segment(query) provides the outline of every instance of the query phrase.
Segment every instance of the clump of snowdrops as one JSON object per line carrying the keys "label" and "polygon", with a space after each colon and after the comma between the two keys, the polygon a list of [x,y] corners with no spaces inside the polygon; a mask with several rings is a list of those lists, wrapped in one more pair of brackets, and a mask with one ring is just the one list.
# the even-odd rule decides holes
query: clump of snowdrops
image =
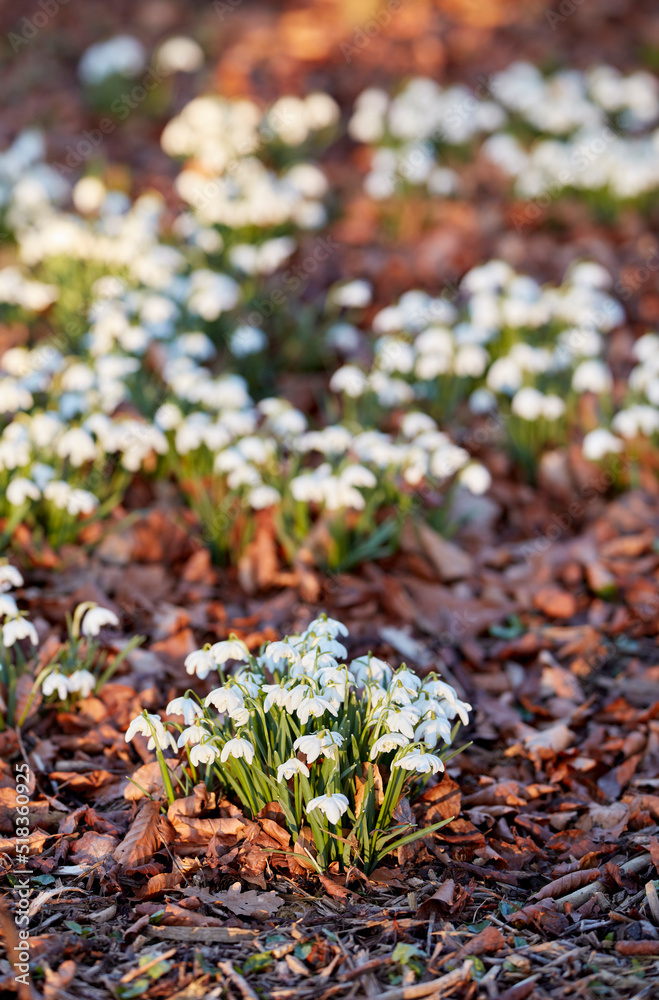
{"label": "clump of snowdrops", "polygon": [[[145,712],[132,720],[125,737],[129,742],[139,733],[148,738],[148,748],[156,751],[169,801],[176,795],[163,752],[184,750],[187,761],[183,791],[201,781],[233,793],[250,815],[257,817],[270,802],[279,805],[293,841],[313,842],[315,850],[306,854],[319,872],[335,862],[342,866],[357,862],[370,872],[390,851],[439,829],[444,822],[420,830],[398,817],[397,807],[404,796],[414,796],[430,779],[444,771],[446,762],[461,750],[451,749],[460,723],[467,723],[471,706],[459,699],[454,689],[433,673],[423,680],[404,665],[396,670],[370,653],[346,663],[347,651],[341,640],[349,631],[341,622],[322,615],[302,633],[267,645],[256,657],[235,636],[191,653],[185,661],[188,673],[203,679],[217,670],[221,683],[202,699],[192,690],[168,703],[166,719]],[[241,663],[229,677],[223,670],[229,659]]]}
{"label": "clump of snowdrops", "polygon": [[109,680],[126,658],[144,639],[134,635],[108,663],[108,655],[98,637],[104,627],[120,625],[115,613],[90,601],[79,604],[67,622],[67,640],[62,643],[54,656],[38,674],[29,688],[22,687],[26,698],[21,698],[19,679],[24,676],[31,677],[39,638],[35,626],[19,608],[10,590],[24,585],[23,577],[16,567],[6,562],[0,564],[0,616],[2,623],[0,634],[0,729],[22,725],[28,716],[38,690],[46,700],[62,707],[71,707],[75,701],[100,690]]}

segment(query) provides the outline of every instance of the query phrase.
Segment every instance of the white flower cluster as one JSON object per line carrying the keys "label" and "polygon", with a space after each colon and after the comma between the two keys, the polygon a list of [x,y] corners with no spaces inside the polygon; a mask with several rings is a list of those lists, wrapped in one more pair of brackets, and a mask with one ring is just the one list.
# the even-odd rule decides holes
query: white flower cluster
{"label": "white flower cluster", "polygon": [[[300,635],[288,636],[265,647],[259,656],[251,655],[244,643],[232,637],[190,654],[185,661],[188,673],[204,678],[231,660],[239,663],[231,677],[201,700],[190,692],[167,705],[167,716],[184,718],[177,741],[161,716],[143,714],[132,721],[125,738],[129,742],[138,732],[149,738],[149,749],[187,748],[191,765],[217,765],[220,778],[233,762],[243,761],[250,773],[239,771],[243,782],[259,787],[256,775],[263,773],[279,784],[301,777],[307,780],[304,794],[307,814],[320,809],[331,823],[337,823],[349,807],[348,786],[341,784],[341,777],[350,767],[357,745],[363,761],[374,761],[389,754],[390,767],[421,774],[434,774],[445,769],[439,745],[451,746],[457,721],[467,724],[471,706],[459,699],[454,689],[433,673],[423,680],[404,666],[395,672],[388,663],[369,654],[348,662],[344,640],[349,630],[339,621],[321,615]],[[266,784],[264,795],[272,794]]]}
{"label": "white flower cluster", "polygon": [[3,619],[1,639],[3,647],[8,648],[14,646],[17,641],[27,638],[33,646],[38,646],[38,636],[34,626],[19,610],[15,599],[9,592],[12,588],[23,586],[23,578],[19,570],[8,562],[2,562],[0,566],[0,615]]}
{"label": "white flower cluster", "polygon": [[[61,671],[58,663],[45,676],[41,685],[42,694],[46,697],[56,694],[58,699],[63,701],[70,695],[76,695],[85,698],[92,694],[97,684],[97,677],[85,666],[80,666],[75,656],[75,668],[69,672]],[[119,620],[115,613],[92,602],[77,607],[74,613],[74,633],[70,638],[74,642],[83,636],[93,648],[93,641],[105,626],[119,626]],[[89,652],[93,658],[93,650],[86,649],[88,665],[91,665]]]}
{"label": "white flower cluster", "polygon": [[[604,359],[605,334],[625,320],[621,305],[605,291],[611,280],[605,269],[588,262],[573,266],[560,287],[542,287],[528,276],[518,274],[504,261],[495,260],[467,272],[461,283],[459,296],[454,303],[417,290],[405,293],[396,305],[383,309],[373,318],[374,348],[370,370],[351,362],[336,370],[329,385],[352,399],[374,394],[380,406],[389,409],[412,404],[439,412],[452,395],[454,408],[467,395],[473,414],[492,413],[500,408],[529,423],[560,421],[566,411],[566,396],[588,392],[604,395],[611,391],[612,375]],[[428,413],[408,411],[400,424],[408,443],[406,481],[417,484],[429,471],[439,479],[456,472],[470,457],[446,438]]]}
{"label": "white flower cluster", "polygon": [[[296,156],[294,143],[308,143],[337,123],[336,105],[327,95],[313,94],[304,99],[283,98],[264,113],[251,103],[211,97],[196,98],[167,126],[162,143],[173,154],[189,158],[182,172],[211,187],[166,230],[163,198],[150,193],[132,201],[94,176],[81,179],[72,191],[75,212],[60,210],[62,180],[43,161],[43,142],[35,132],[25,133],[0,158],[0,191],[21,264],[0,269],[0,313],[29,323],[62,307],[60,289],[83,274],[83,299],[89,302],[88,323],[69,343],[58,337],[8,349],[0,358],[0,515],[24,519],[30,512],[47,523],[56,543],[74,537],[84,520],[121,493],[134,472],[212,482],[210,495],[257,510],[277,506],[306,506],[297,540],[318,512],[365,511],[364,523],[378,506],[403,500],[418,486],[445,487],[457,478],[476,493],[488,489],[490,474],[439,428],[467,398],[473,416],[497,411],[542,430],[539,442],[562,440],[571,399],[585,391],[608,396],[613,379],[606,363],[606,334],[623,320],[622,308],[608,292],[609,276],[596,264],[575,266],[560,287],[543,287],[496,259],[467,273],[455,301],[412,290],[374,316],[371,364],[363,364],[370,340],[351,320],[371,302],[370,284],[359,280],[343,282],[329,290],[325,349],[341,359],[328,384],[342,399],[328,401],[337,423],[318,427],[283,398],[252,399],[247,378],[267,359],[269,331],[241,321],[238,312],[255,280],[282,267],[296,248],[295,230],[308,222],[285,209],[291,236],[272,230],[271,210],[282,219],[269,194],[248,220],[263,230],[257,242],[244,229],[246,217],[220,220],[204,216],[222,184],[244,183],[254,164],[290,193],[292,175],[305,205],[320,208],[326,181],[313,164],[298,162],[277,176],[261,159],[274,142]],[[625,438],[656,431],[659,373],[647,349],[630,379],[630,401],[606,434],[586,438],[585,454],[621,450]],[[436,126],[422,115],[425,97],[438,89],[427,82],[411,86],[391,106],[373,91],[360,108],[379,107],[384,129],[401,140],[418,127],[426,139]],[[465,94],[456,87],[439,104],[456,143],[472,135],[459,114]],[[631,83],[619,113],[640,115],[641,101]],[[509,114],[517,113],[505,73],[497,84]],[[477,118],[478,132],[493,127],[495,103],[486,101],[488,113]],[[230,195],[233,208],[244,203]]]}
{"label": "white flower cluster", "polygon": [[[94,691],[98,680],[87,667],[91,664],[95,651],[94,640],[104,626],[119,626],[119,620],[113,611],[89,602],[78,606],[73,615],[73,631],[70,638],[72,656],[67,670],[60,669],[60,661],[68,650],[67,646],[61,647],[57,659],[44,669],[35,682],[35,687],[40,684],[43,697],[49,697],[56,693],[58,700],[64,700],[71,694],[87,697]],[[39,643],[38,635],[34,625],[18,607],[15,598],[8,592],[13,588],[23,586],[24,581],[19,569],[7,562],[0,562],[0,617],[2,624],[0,635],[0,664],[4,665],[11,649],[21,640],[28,640],[31,646],[37,647]],[[79,641],[82,635],[88,641],[84,660],[78,659]],[[15,680],[16,663],[13,676],[9,674],[10,701]],[[17,663],[21,668],[26,660],[20,654]]]}
{"label": "white flower cluster", "polygon": [[[393,98],[379,88],[369,88],[358,97],[348,129],[354,140],[374,146],[371,168],[365,182],[366,190],[375,200],[390,197],[401,182],[426,186],[430,194],[451,195],[459,185],[457,173],[443,159],[451,148],[461,147],[487,136],[482,147],[484,155],[516,180],[516,192],[520,197],[533,198],[568,187],[580,190],[607,190],[616,199],[634,198],[659,187],[659,85],[655,77],[643,70],[624,76],[611,66],[601,65],[584,72],[565,68],[546,77],[533,64],[518,62],[491,76],[476,93],[460,84],[443,88],[428,78],[414,78]],[[536,135],[532,143],[519,137],[521,124]]]}
{"label": "white flower cluster", "polygon": [[322,200],[327,192],[327,181],[322,171],[310,162],[298,162],[278,174],[258,157],[269,143],[278,140],[288,146],[300,146],[310,136],[335,124],[339,116],[338,106],[326,93],[312,93],[305,98],[283,97],[264,113],[249,100],[233,101],[211,96],[195,98],[166,127],[162,135],[162,147],[170,156],[190,158],[177,178],[176,187],[181,198],[192,206],[195,217],[202,226],[222,225],[234,229],[249,227],[270,228],[290,223],[302,229],[316,229],[327,220]]}

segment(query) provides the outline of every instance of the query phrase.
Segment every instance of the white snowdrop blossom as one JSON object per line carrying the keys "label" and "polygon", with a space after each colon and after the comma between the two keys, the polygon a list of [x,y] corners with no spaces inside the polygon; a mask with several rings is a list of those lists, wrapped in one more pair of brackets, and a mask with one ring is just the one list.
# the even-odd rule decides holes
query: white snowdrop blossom
{"label": "white snowdrop blossom", "polygon": [[14,587],[22,587],[24,583],[23,577],[18,569],[9,563],[0,563],[0,592],[4,592]]}
{"label": "white snowdrop blossom", "polygon": [[91,637],[98,635],[103,627],[108,626],[119,626],[119,619],[115,613],[98,605],[89,609],[85,614],[82,620],[81,630],[84,635]]}
{"label": "white snowdrop blossom", "polygon": [[250,742],[243,738],[235,738],[229,740],[222,749],[221,756],[222,763],[226,763],[229,757],[236,759],[244,758],[249,766],[254,760],[255,749]]}
{"label": "white snowdrop blossom", "polygon": [[288,780],[298,774],[303,774],[307,779],[310,775],[308,767],[296,758],[291,758],[277,767],[277,781],[281,783],[283,781]]}
{"label": "white snowdrop blossom", "polygon": [[215,659],[209,650],[197,650],[188,654],[184,662],[187,674],[198,676],[202,680],[206,678],[211,671],[217,669],[217,664]]}
{"label": "white snowdrop blossom", "polygon": [[229,639],[216,643],[210,647],[208,652],[218,666],[222,665],[231,659],[244,661],[248,659],[248,651],[246,645],[239,640],[233,639]]}
{"label": "white snowdrop blossom", "polygon": [[389,733],[378,738],[373,744],[370,751],[370,758],[372,760],[381,753],[386,753],[407,745],[411,743],[405,735],[398,733]]}
{"label": "white snowdrop blossom", "polygon": [[85,669],[78,669],[71,673],[68,678],[68,688],[71,693],[78,693],[84,698],[89,697],[95,689],[97,681],[96,677],[89,671]]}
{"label": "white snowdrop blossom", "polygon": [[221,756],[220,748],[212,741],[208,741],[193,746],[189,755],[191,764],[196,767],[203,763],[206,764],[212,764],[218,760]]}
{"label": "white snowdrop blossom", "polygon": [[435,774],[444,771],[444,765],[442,760],[438,756],[429,753],[423,750],[413,750],[402,757],[394,760],[392,766],[402,768],[419,773],[430,773]]}
{"label": "white snowdrop blossom", "polygon": [[183,716],[185,725],[189,727],[193,726],[198,718],[203,717],[203,710],[199,704],[192,698],[181,696],[170,701],[166,710],[167,715],[178,715]]}
{"label": "white snowdrop blossom", "polygon": [[69,684],[69,678],[56,669],[47,674],[42,683],[42,693],[44,697],[48,697],[56,693],[59,700],[62,701],[66,699],[70,691]]}
{"label": "white snowdrop blossom", "polygon": [[307,723],[310,717],[319,718],[328,710],[335,717],[338,713],[337,708],[325,697],[317,695],[305,698],[296,706],[295,711],[302,725]]}
{"label": "white snowdrop blossom", "polygon": [[159,715],[144,712],[133,719],[128,728],[125,737],[126,742],[131,742],[138,733],[147,738],[147,746],[149,750],[164,750],[168,748],[177,749],[176,743],[172,735],[165,728]]}
{"label": "white snowdrop blossom", "polygon": [[2,627],[2,642],[5,647],[13,646],[16,642],[24,639],[28,639],[34,647],[38,645],[38,636],[34,625],[25,618],[19,615],[19,616],[6,619]]}
{"label": "white snowdrop blossom", "polygon": [[177,746],[180,748],[186,745],[191,745],[199,743],[211,736],[211,731],[203,724],[192,721],[192,724],[187,725],[180,734],[177,740]]}
{"label": "white snowdrop blossom", "polygon": [[349,801],[347,797],[341,793],[325,794],[312,798],[307,804],[306,809],[307,815],[317,809],[321,811],[326,817],[329,823],[338,824],[342,816],[346,813],[349,807]]}
{"label": "white snowdrop blossom", "polygon": [[621,452],[624,447],[624,442],[609,431],[604,428],[597,428],[587,434],[584,438],[582,445],[583,454],[586,459],[593,461],[599,461],[608,454],[615,454]]}

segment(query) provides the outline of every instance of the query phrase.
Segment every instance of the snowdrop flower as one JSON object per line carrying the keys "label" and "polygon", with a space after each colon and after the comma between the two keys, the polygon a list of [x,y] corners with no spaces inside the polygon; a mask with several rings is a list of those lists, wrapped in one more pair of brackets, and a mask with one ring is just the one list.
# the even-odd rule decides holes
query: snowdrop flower
{"label": "snowdrop flower", "polygon": [[107,190],[101,179],[93,176],[87,176],[78,181],[73,190],[72,196],[74,204],[77,210],[83,214],[90,214],[98,211],[105,199],[107,194]]}
{"label": "snowdrop flower", "polygon": [[364,685],[376,685],[385,687],[390,684],[393,673],[392,667],[385,661],[371,655],[366,655],[353,660],[350,665],[350,669],[354,673],[357,683]]}
{"label": "snowdrop flower", "polygon": [[332,392],[341,393],[345,393],[348,397],[357,399],[361,397],[365,392],[368,386],[368,377],[364,371],[354,364],[346,364],[334,372],[329,383],[329,387]]}
{"label": "snowdrop flower", "polygon": [[[180,734],[177,741],[177,746],[180,748],[186,745],[198,743],[211,735],[204,723],[198,723],[193,720],[193,723],[184,728]],[[181,713],[172,713],[176,715]]]}
{"label": "snowdrop flower", "polygon": [[328,635],[317,635],[313,634],[308,637],[308,645],[311,651],[318,649],[321,654],[328,654],[333,657],[342,660],[347,656],[347,650],[345,646],[337,640]]}
{"label": "snowdrop flower", "polygon": [[345,284],[333,287],[328,296],[328,300],[333,304],[345,308],[365,308],[371,303],[372,297],[372,288],[369,282],[362,280],[354,280]]}
{"label": "snowdrop flower", "polygon": [[333,731],[325,730],[319,733],[303,736],[297,739],[294,743],[294,749],[300,751],[306,755],[308,764],[314,762],[321,754],[334,760],[337,760],[337,752],[344,742],[344,738],[340,733]]}
{"label": "snowdrop flower", "polygon": [[325,615],[314,620],[309,624],[303,635],[303,639],[311,635],[316,635],[327,634],[334,638],[339,634],[345,636],[349,634],[348,628],[340,621],[329,617]]}
{"label": "snowdrop flower", "polygon": [[328,710],[332,715],[337,716],[338,710],[327,698],[316,695],[304,698],[295,709],[297,715],[302,725],[306,724],[310,716],[317,718],[321,717]]}
{"label": "snowdrop flower", "polygon": [[192,698],[181,696],[170,701],[166,710],[166,715],[179,715],[183,716],[185,725],[188,727],[194,726],[196,718],[203,717],[203,711],[199,704]]}
{"label": "snowdrop flower", "polygon": [[487,413],[497,409],[497,404],[496,399],[492,392],[485,388],[479,388],[472,393],[469,399],[469,407],[472,413],[477,415]]}
{"label": "snowdrop flower", "polygon": [[554,394],[549,394],[543,397],[542,412],[542,416],[549,421],[554,421],[559,419],[564,415],[566,408],[565,402],[561,397]]}
{"label": "snowdrop flower", "polygon": [[4,563],[0,565],[0,592],[4,592],[14,587],[19,587],[23,586],[24,582],[23,578],[19,570],[11,564]]}
{"label": "snowdrop flower", "polygon": [[102,628],[107,625],[116,626],[120,625],[119,619],[115,613],[108,609],[98,606],[89,609],[85,614],[82,621],[81,630],[84,635],[88,637],[97,636]]}
{"label": "snowdrop flower", "polygon": [[511,409],[514,414],[529,422],[535,422],[543,412],[544,395],[533,387],[526,387],[519,389],[512,399],[511,405]]}
{"label": "snowdrop flower", "polygon": [[46,698],[56,692],[60,701],[65,700],[69,692],[68,678],[57,669],[47,675],[42,684],[42,693]]}
{"label": "snowdrop flower", "polygon": [[98,85],[110,76],[117,75],[125,77],[135,77],[142,71],[146,63],[146,55],[143,45],[135,38],[128,35],[119,35],[107,41],[91,45],[84,53],[78,68],[79,75],[83,83],[89,85]]}
{"label": "snowdrop flower", "polygon": [[291,663],[295,663],[299,661],[300,655],[295,649],[286,642],[282,641],[278,641],[270,644],[266,647],[265,656],[275,664],[279,663],[281,660],[286,659]]}
{"label": "snowdrop flower", "polygon": [[17,641],[28,638],[33,646],[38,646],[38,636],[34,625],[22,616],[6,619],[2,627],[2,640],[5,647],[13,646]]}
{"label": "snowdrop flower", "polygon": [[480,463],[476,462],[471,462],[462,469],[458,475],[458,482],[471,493],[475,495],[482,495],[488,491],[492,483],[492,478],[487,468]]}
{"label": "snowdrop flower", "polygon": [[456,354],[454,362],[454,371],[457,376],[464,377],[478,378],[482,376],[487,366],[489,359],[488,353],[481,345],[475,344],[465,344],[459,348]]}
{"label": "snowdrop flower", "polygon": [[230,335],[228,344],[230,352],[237,358],[246,357],[264,350],[267,346],[268,342],[267,337],[263,330],[254,326],[243,324],[235,329]]}
{"label": "snowdrop flower", "polygon": [[221,665],[232,659],[236,660],[247,661],[249,654],[246,646],[242,641],[235,639],[230,639],[216,643],[210,647],[209,652],[217,665]]}
{"label": "snowdrop flower", "polygon": [[494,361],[489,370],[486,379],[487,387],[494,392],[500,392],[511,396],[521,387],[522,381],[522,372],[518,364],[511,357],[503,356]]}
{"label": "snowdrop flower", "polygon": [[263,684],[261,690],[267,694],[264,700],[264,711],[267,712],[275,705],[281,709],[286,706],[290,692],[287,687],[279,684],[271,684],[273,685]]}
{"label": "snowdrop flower", "polygon": [[405,735],[398,733],[389,733],[380,737],[376,740],[371,748],[370,755],[372,761],[379,753],[386,753],[409,744],[409,740]]}
{"label": "snowdrop flower", "polygon": [[336,731],[326,730],[321,737],[322,753],[326,757],[336,761],[338,752],[345,741],[345,737]]}
{"label": "snowdrop flower", "polygon": [[400,732],[410,740],[414,739],[414,727],[419,721],[418,713],[407,706],[399,710],[385,709],[384,716],[385,725],[389,732]]}
{"label": "snowdrop flower", "polygon": [[414,741],[417,743],[423,740],[431,748],[436,745],[440,736],[446,744],[451,744],[451,727],[447,718],[441,714],[432,718],[428,718],[417,727],[414,734]]}
{"label": "snowdrop flower", "polygon": [[18,607],[14,598],[8,594],[0,592],[0,615],[8,617],[15,617],[19,615]]}
{"label": "snowdrop flower", "polygon": [[164,750],[168,748],[177,749],[175,741],[171,733],[166,730],[159,715],[150,714],[145,712],[131,721],[125,736],[126,743],[132,741],[138,733],[148,738],[147,746],[149,750],[159,749]]}
{"label": "snowdrop flower", "polygon": [[201,679],[205,679],[212,670],[216,669],[217,665],[215,660],[210,651],[202,649],[194,651],[187,656],[184,662],[187,674],[196,675]]}
{"label": "snowdrop flower", "polygon": [[225,764],[230,757],[237,759],[244,758],[249,766],[251,765],[255,754],[254,748],[250,742],[243,738],[236,738],[228,741],[224,746],[221,753],[221,762]]}
{"label": "snowdrop flower", "polygon": [[318,808],[327,817],[328,821],[335,825],[339,823],[341,816],[347,812],[349,805],[349,800],[345,795],[338,793],[321,795],[311,799],[306,806],[306,813],[308,814]]}
{"label": "snowdrop flower", "polygon": [[24,477],[17,477],[12,480],[7,487],[5,494],[8,502],[13,506],[20,506],[28,500],[37,500],[41,497],[41,492],[34,482]]}
{"label": "snowdrop flower", "polygon": [[219,713],[225,713],[232,717],[234,713],[241,711],[244,707],[244,697],[239,687],[230,685],[218,688],[210,692],[205,699],[204,704],[207,707],[212,704]]}
{"label": "snowdrop flower", "polygon": [[400,758],[393,761],[392,767],[402,767],[407,770],[419,773],[430,773],[435,774],[444,771],[444,765],[442,761],[438,756],[428,753],[423,750],[414,750]]}
{"label": "snowdrop flower", "polygon": [[202,763],[211,764],[215,762],[220,756],[220,751],[214,742],[209,741],[193,746],[190,752],[190,762],[195,767]]}
{"label": "snowdrop flower", "polygon": [[394,692],[403,690],[408,694],[413,695],[423,685],[420,677],[408,668],[402,666],[395,674],[392,682],[390,686],[390,691]]}
{"label": "snowdrop flower", "polygon": [[188,301],[188,308],[191,313],[198,315],[209,322],[217,319],[222,313],[235,307],[240,299],[240,289],[237,283],[227,275],[216,273],[206,269],[201,269],[192,273],[190,280],[190,295]]}
{"label": "snowdrop flower", "polygon": [[89,515],[98,507],[98,501],[96,497],[88,491],[81,489],[71,489],[66,499],[66,510],[72,517],[76,517],[80,514]]}
{"label": "snowdrop flower", "polygon": [[643,363],[651,361],[659,356],[659,334],[655,333],[647,333],[640,337],[634,344],[632,350],[635,357]]}
{"label": "snowdrop flower", "polygon": [[297,774],[303,774],[307,779],[310,775],[308,767],[296,758],[291,758],[277,767],[277,780],[280,784],[283,780],[288,780]]}
{"label": "snowdrop flower", "polygon": [[161,44],[156,53],[155,60],[157,68],[165,74],[180,72],[192,73],[201,69],[204,63],[204,56],[203,51],[196,41],[189,37],[183,36],[176,36],[168,39]]}
{"label": "snowdrop flower", "polygon": [[458,715],[465,726],[468,724],[469,718],[468,713],[472,710],[472,706],[468,703],[461,701],[453,687],[435,676],[431,675],[424,683],[422,689],[423,693],[433,698],[437,698],[445,700],[449,706],[447,710],[443,709],[450,719]]}
{"label": "snowdrop flower", "polygon": [[592,461],[599,461],[607,454],[618,453],[624,449],[624,442],[615,436],[609,431],[603,428],[598,428],[585,435],[582,445],[583,454],[586,459]]}
{"label": "snowdrop flower", "polygon": [[611,391],[613,382],[611,373],[604,361],[597,359],[591,359],[580,363],[574,371],[572,381],[572,388],[578,393],[592,392],[598,394],[605,394]]}
{"label": "snowdrop flower", "polygon": [[96,679],[92,673],[85,669],[78,669],[71,674],[68,679],[68,688],[71,693],[79,693],[85,698],[89,697],[95,689],[96,683]]}
{"label": "snowdrop flower", "polygon": [[61,458],[69,459],[72,465],[77,468],[89,461],[93,461],[97,453],[97,449],[93,439],[88,433],[81,428],[73,428],[64,433],[57,444],[56,453]]}
{"label": "snowdrop flower", "polygon": [[281,495],[274,487],[266,485],[262,485],[254,488],[248,493],[248,502],[253,510],[260,510],[269,508],[277,505],[281,500]]}

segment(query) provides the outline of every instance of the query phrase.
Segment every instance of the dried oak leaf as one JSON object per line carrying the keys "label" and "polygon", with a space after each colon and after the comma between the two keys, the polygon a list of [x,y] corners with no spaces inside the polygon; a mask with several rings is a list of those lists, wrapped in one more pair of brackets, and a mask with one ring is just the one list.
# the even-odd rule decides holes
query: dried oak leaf
{"label": "dried oak leaf", "polygon": [[150,860],[160,844],[161,838],[158,826],[160,804],[147,799],[142,805],[124,839],[114,851],[112,856],[114,860],[125,867],[134,867]]}
{"label": "dried oak leaf", "polygon": [[213,894],[213,902],[222,905],[235,914],[241,916],[253,916],[258,919],[266,919],[277,911],[284,901],[273,891],[262,893],[253,890],[241,891],[240,882],[235,886],[225,891],[221,891]]}
{"label": "dried oak leaf", "polygon": [[117,837],[88,831],[78,840],[72,844],[70,853],[76,864],[94,864],[112,854],[119,842]]}
{"label": "dried oak leaf", "polygon": [[449,878],[444,881],[439,889],[430,897],[421,903],[416,912],[416,916],[422,920],[429,919],[432,913],[446,914],[451,908],[455,900],[456,888],[456,884],[454,880]]}
{"label": "dried oak leaf", "polygon": [[[150,917],[157,913],[162,915],[159,920],[159,925],[205,927],[222,927],[227,921],[218,918],[197,913],[192,909],[169,902],[164,907],[160,904],[151,902],[142,902],[135,905],[135,913],[139,916],[146,915]],[[200,905],[198,899],[196,905]]]}
{"label": "dried oak leaf", "polygon": [[[129,801],[137,801],[149,795],[157,797],[165,796],[160,767],[156,760],[139,767],[133,774],[129,783],[124,792],[124,798]],[[181,772],[177,760],[167,760],[167,765],[174,776],[181,777]]]}
{"label": "dried oak leaf", "polygon": [[479,955],[498,951],[506,946],[506,940],[498,929],[492,926],[488,926],[464,944],[452,958],[452,961],[459,961],[471,955]]}
{"label": "dried oak leaf", "polygon": [[461,795],[460,786],[445,773],[440,783],[426,790],[421,797],[420,801],[429,805],[424,822],[429,825],[439,822],[444,819],[449,819],[459,816],[461,805]]}
{"label": "dried oak leaf", "polygon": [[147,900],[159,895],[163,892],[175,889],[182,881],[184,877],[182,871],[174,871],[172,872],[161,872],[149,878],[147,884],[140,889],[136,894],[136,898],[142,900]]}
{"label": "dried oak leaf", "polygon": [[321,874],[319,877],[320,882],[330,896],[344,903],[351,898],[355,898],[356,894],[351,891],[343,884],[335,878]]}
{"label": "dried oak leaf", "polygon": [[550,898],[556,899],[570,893],[595,880],[599,877],[600,873],[599,869],[595,868],[593,869],[579,870],[566,874],[546,885],[536,892],[532,898],[539,900]]}

